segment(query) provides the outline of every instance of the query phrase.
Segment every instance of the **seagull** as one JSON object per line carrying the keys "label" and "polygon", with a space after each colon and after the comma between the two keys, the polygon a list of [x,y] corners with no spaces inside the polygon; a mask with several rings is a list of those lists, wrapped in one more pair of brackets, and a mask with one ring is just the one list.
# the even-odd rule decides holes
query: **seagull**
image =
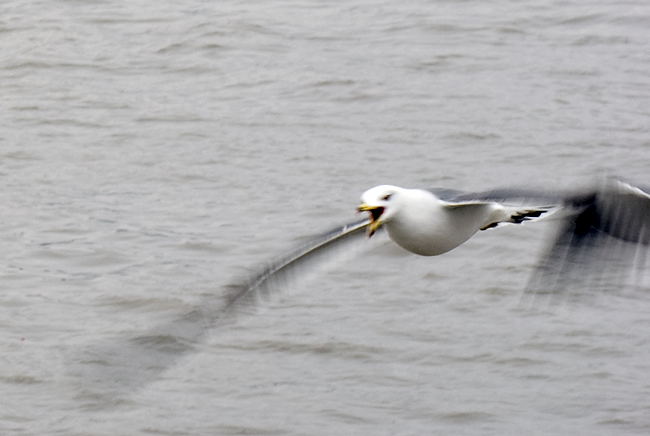
{"label": "seagull", "polygon": [[395,243],[409,251],[422,256],[431,256],[443,254],[462,244],[478,231],[497,227],[502,224],[519,223],[539,218],[555,209],[556,205],[544,206],[507,205],[507,199],[503,203],[482,195],[477,195],[468,200],[459,195],[445,200],[441,197],[450,191],[410,189],[387,185],[381,185],[364,192],[361,197],[361,204],[357,210],[370,212],[371,220],[366,229],[370,238],[382,224],[385,227],[390,237]]}
{"label": "seagull", "polygon": [[264,294],[279,283],[286,281],[289,271],[298,272],[300,267],[310,260],[317,259],[332,249],[373,237],[377,231],[384,229],[392,241],[409,252],[423,256],[441,255],[461,245],[478,232],[536,221],[556,216],[559,223],[554,241],[537,266],[529,283],[529,289],[552,293],[561,291],[567,282],[589,274],[599,274],[615,263],[643,268],[650,243],[650,189],[638,187],[617,179],[609,179],[589,189],[566,192],[550,192],[513,189],[499,189],[475,193],[446,189],[407,189],[390,185],[382,185],[369,189],[362,194],[357,212],[368,212],[368,217],[336,228],[310,240],[289,253],[267,264],[247,279],[230,285],[225,307],[230,308],[256,294]]}
{"label": "seagull", "polygon": [[291,251],[272,260],[243,278],[233,282],[219,295],[208,295],[191,311],[158,326],[149,334],[141,335],[128,341],[82,349],[81,356],[75,355],[72,371],[82,379],[84,388],[90,387],[88,398],[113,403],[115,395],[121,395],[153,379],[185,353],[190,351],[206,332],[229,321],[247,302],[254,304],[272,291],[281,289],[291,278],[304,275],[310,267],[318,267],[333,254],[342,250],[346,255],[351,247],[370,246],[367,240],[384,231],[392,241],[407,251],[423,256],[441,255],[461,245],[477,233],[500,228],[507,225],[519,225],[556,217],[558,223],[555,238],[533,273],[527,290],[533,295],[561,293],[581,282],[609,273],[645,268],[647,252],[650,246],[650,190],[612,178],[588,189],[554,193],[514,189],[500,189],[476,193],[470,193],[447,189],[408,189],[387,185],[376,186],[363,193],[356,212],[367,213],[367,217],[338,227],[308,240]]}

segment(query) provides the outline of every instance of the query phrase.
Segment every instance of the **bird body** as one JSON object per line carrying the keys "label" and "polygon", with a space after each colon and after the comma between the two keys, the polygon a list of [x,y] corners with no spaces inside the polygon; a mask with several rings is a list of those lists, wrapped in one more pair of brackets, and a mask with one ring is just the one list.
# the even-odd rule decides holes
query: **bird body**
{"label": "bird body", "polygon": [[539,207],[507,206],[494,201],[486,201],[478,200],[455,202],[444,201],[430,191],[418,189],[406,189],[388,185],[382,185],[371,189],[362,194],[359,210],[371,212],[373,220],[369,227],[369,237],[382,224],[394,242],[407,250],[419,255],[430,256],[442,254],[464,243],[478,231],[496,227],[503,223],[518,223],[539,217],[550,210],[549,206]]}

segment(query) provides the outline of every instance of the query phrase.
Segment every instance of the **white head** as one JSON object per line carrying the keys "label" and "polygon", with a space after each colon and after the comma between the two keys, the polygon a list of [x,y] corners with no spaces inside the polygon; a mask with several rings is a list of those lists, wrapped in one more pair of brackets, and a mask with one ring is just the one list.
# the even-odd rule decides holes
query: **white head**
{"label": "white head", "polygon": [[372,220],[368,227],[368,237],[372,236],[381,224],[390,220],[398,210],[399,199],[400,195],[404,190],[398,187],[389,185],[381,185],[370,189],[363,193],[361,197],[361,203],[357,210],[370,212]]}

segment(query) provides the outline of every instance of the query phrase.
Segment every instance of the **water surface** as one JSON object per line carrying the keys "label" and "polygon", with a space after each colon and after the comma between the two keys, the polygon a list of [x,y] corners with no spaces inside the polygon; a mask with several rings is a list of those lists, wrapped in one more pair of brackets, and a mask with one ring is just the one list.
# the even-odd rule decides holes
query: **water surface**
{"label": "water surface", "polygon": [[474,190],[502,186],[570,188],[610,174],[648,184],[650,105],[650,6],[643,2],[622,3],[429,1],[131,2],[107,1],[6,2],[0,5],[0,171],[1,273],[0,314],[2,410],[0,426],[4,435],[426,434],[647,434],[650,430],[649,284],[643,278],[616,289],[594,286],[593,296],[550,306],[523,307],[518,300],[553,225],[543,224],[486,232],[441,258],[417,258],[387,244],[296,283],[222,325],[205,327],[205,318],[182,318],[199,306],[206,312],[217,306],[226,286],[310,235],[353,219],[360,192],[379,183]]}

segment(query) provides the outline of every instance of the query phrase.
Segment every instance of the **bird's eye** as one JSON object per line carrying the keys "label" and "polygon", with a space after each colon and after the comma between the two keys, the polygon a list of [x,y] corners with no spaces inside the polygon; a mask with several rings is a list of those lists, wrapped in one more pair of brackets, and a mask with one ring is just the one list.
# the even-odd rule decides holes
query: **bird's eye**
{"label": "bird's eye", "polygon": [[381,199],[385,201],[386,201],[390,199],[391,195],[392,194],[388,194],[386,195]]}

